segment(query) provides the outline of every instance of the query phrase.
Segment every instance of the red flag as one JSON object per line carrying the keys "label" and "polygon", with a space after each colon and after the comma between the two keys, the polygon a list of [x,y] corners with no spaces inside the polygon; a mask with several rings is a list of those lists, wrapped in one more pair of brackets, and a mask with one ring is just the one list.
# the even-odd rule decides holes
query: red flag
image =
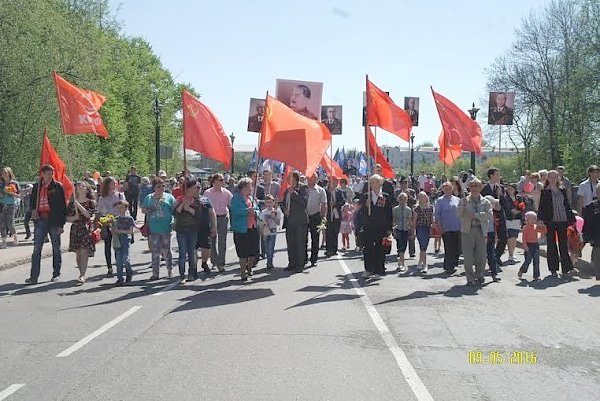
{"label": "red flag", "polygon": [[68,202],[74,191],[74,186],[67,176],[65,165],[52,145],[45,129],[43,139],[40,162],[40,168],[45,165],[51,165],[54,169],[54,173],[53,177],[55,181],[60,182],[63,186],[65,194],[65,198]]}
{"label": "red flag", "polygon": [[281,161],[293,167],[307,176],[311,175],[315,172],[331,142],[331,134],[328,128],[322,123],[300,115],[273,97],[267,95],[265,117],[263,121],[259,153],[260,157]]}
{"label": "red flag", "polygon": [[328,153],[325,153],[321,161],[320,165],[325,171],[329,177],[334,177],[338,179],[338,180],[343,178],[348,179],[347,175],[343,171],[337,162],[330,157]]}
{"label": "red flag", "polygon": [[412,121],[408,113],[404,110],[396,105],[388,95],[367,79],[366,87],[367,107],[367,117],[368,125],[379,127],[398,136],[405,141],[409,141],[412,128]]}
{"label": "red flag", "polygon": [[377,164],[380,164],[382,167],[382,171],[384,178],[394,178],[395,176],[393,169],[387,160],[382,151],[377,144],[374,136],[372,132],[370,126],[368,129],[368,135],[369,153],[371,157],[373,157]]}
{"label": "red flag", "polygon": [[289,188],[289,175],[293,170],[292,166],[286,165],[285,168],[282,178],[280,189],[278,193],[278,198],[279,200],[283,200],[285,195],[286,190]]}
{"label": "red flag", "polygon": [[460,158],[462,154],[462,148],[460,144],[450,145],[448,144],[443,130],[442,130],[439,137],[438,142],[440,149],[439,158],[444,164],[449,166],[454,164],[454,162]]}
{"label": "red flag", "polygon": [[434,99],[436,103],[444,134],[444,143],[449,147],[453,147],[453,153],[458,149],[454,146],[459,145],[462,150],[474,152],[477,154],[481,154],[482,131],[478,123],[472,119],[463,111],[452,102],[443,96],[437,93],[431,88]]}
{"label": "red flag", "polygon": [[67,81],[55,72],[53,72],[59,107],[63,132],[65,135],[72,134],[78,134],[93,133],[100,137],[107,139],[109,135],[100,115],[99,110],[107,99],[102,95],[96,92],[79,88]]}
{"label": "red flag", "polygon": [[184,149],[189,149],[194,150],[214,160],[221,162],[226,170],[230,168],[232,153],[232,146],[222,126],[210,109],[188,92],[184,90],[182,94],[183,102],[183,111]]}

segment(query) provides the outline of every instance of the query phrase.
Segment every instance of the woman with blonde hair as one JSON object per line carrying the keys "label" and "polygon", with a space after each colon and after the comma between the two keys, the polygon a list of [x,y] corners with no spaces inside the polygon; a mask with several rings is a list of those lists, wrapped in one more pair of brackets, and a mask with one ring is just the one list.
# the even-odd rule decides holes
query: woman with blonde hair
{"label": "woman with blonde hair", "polygon": [[14,246],[18,245],[18,239],[14,222],[15,211],[17,207],[20,194],[20,190],[18,182],[15,179],[14,173],[10,167],[5,167],[1,169],[0,180],[0,233],[2,240],[0,244],[0,248],[6,248],[7,237],[12,235],[14,240]]}
{"label": "woman with blonde hair", "polygon": [[417,266],[423,274],[427,273],[427,263],[426,259],[428,246],[431,235],[431,228],[433,224],[434,209],[430,203],[429,196],[423,191],[417,195],[418,204],[414,209],[412,225],[412,238],[416,237],[418,240],[420,248],[419,261]]}

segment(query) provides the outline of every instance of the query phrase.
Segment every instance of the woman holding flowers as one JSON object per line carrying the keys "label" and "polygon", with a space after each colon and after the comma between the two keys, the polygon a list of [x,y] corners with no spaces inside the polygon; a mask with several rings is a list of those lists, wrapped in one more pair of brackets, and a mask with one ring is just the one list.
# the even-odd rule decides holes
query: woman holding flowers
{"label": "woman holding flowers", "polygon": [[20,191],[19,186],[10,167],[5,167],[1,169],[0,180],[0,234],[2,241],[0,244],[0,248],[6,248],[7,237],[12,235],[14,239],[14,246],[18,245],[18,240],[15,228],[14,221],[15,210]]}
{"label": "woman holding flowers", "polygon": [[95,249],[95,244],[91,237],[92,227],[92,217],[96,207],[91,186],[86,181],[81,181],[77,183],[74,197],[71,200],[67,208],[67,220],[72,222],[70,234],[69,251],[76,253],[76,263],[80,273],[77,284],[82,286],[85,282],[85,276],[88,264],[89,257],[94,255]]}
{"label": "woman holding flowers", "polygon": [[108,279],[114,277],[112,265],[112,234],[110,228],[112,224],[114,216],[118,215],[118,210],[115,206],[117,202],[126,200],[124,194],[116,191],[116,181],[113,177],[109,176],[102,181],[100,195],[97,206],[97,212],[96,219],[100,222],[101,230],[101,237],[104,241],[105,246],[104,250],[106,263],[108,268],[107,275]]}
{"label": "woman holding flowers", "polygon": [[510,184],[506,186],[507,191],[505,197],[506,197],[505,204],[511,205],[511,212],[506,217],[506,223],[508,240],[507,240],[509,256],[508,263],[514,265],[516,262],[514,258],[514,252],[516,248],[517,239],[522,226],[522,221],[524,217],[524,212],[526,208],[525,200],[518,194],[517,185],[515,184]]}

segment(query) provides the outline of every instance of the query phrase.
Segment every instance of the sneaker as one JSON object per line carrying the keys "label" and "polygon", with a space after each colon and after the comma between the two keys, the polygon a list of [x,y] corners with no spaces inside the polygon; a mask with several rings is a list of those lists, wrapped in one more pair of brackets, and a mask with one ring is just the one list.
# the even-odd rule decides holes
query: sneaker
{"label": "sneaker", "polygon": [[496,276],[497,277],[494,277],[492,278],[493,282],[500,282],[501,280],[501,278],[500,278]]}
{"label": "sneaker", "polygon": [[373,274],[372,272],[366,271],[362,273],[362,277],[364,278],[368,278],[372,276]]}
{"label": "sneaker", "polygon": [[127,274],[126,277],[125,281],[126,283],[130,283],[132,280],[132,276],[131,274]]}
{"label": "sneaker", "polygon": [[112,268],[109,268],[107,272],[107,278],[111,278],[114,277],[113,271]]}
{"label": "sneaker", "polygon": [[242,277],[241,280],[243,282],[247,282],[248,281],[248,277],[244,276],[246,277]]}
{"label": "sneaker", "polygon": [[185,276],[182,276],[180,281],[180,285],[185,285],[187,282],[187,280]]}
{"label": "sneaker", "polygon": [[407,267],[405,265],[401,264],[400,264],[398,268],[398,270],[400,273],[404,273],[407,272]]}
{"label": "sneaker", "polygon": [[217,265],[217,270],[221,273],[225,272],[225,270],[224,266],[220,265],[218,267]]}
{"label": "sneaker", "polygon": [[124,286],[124,282],[122,278],[121,279],[117,279],[116,283],[115,284],[116,287],[120,287]]}
{"label": "sneaker", "polygon": [[60,280],[60,275],[56,276],[54,276],[51,278],[51,282],[59,282]]}
{"label": "sneaker", "polygon": [[381,279],[381,275],[379,274],[374,274],[370,277],[373,279],[377,280]]}
{"label": "sneaker", "polygon": [[428,270],[428,266],[425,264],[423,264],[421,268],[421,273],[426,274]]}
{"label": "sneaker", "polygon": [[26,284],[29,285],[33,285],[38,283],[37,279],[29,278],[28,277],[25,281]]}
{"label": "sneaker", "polygon": [[77,285],[80,286],[84,284],[85,282],[85,278],[83,277],[79,277],[77,280]]}
{"label": "sneaker", "polygon": [[516,261],[513,257],[509,257],[508,261],[506,262],[510,265],[515,265],[516,263]]}
{"label": "sneaker", "polygon": [[205,273],[210,274],[211,271],[207,263],[202,263],[202,267]]}
{"label": "sneaker", "polygon": [[168,273],[168,278],[172,278],[173,276],[172,268],[168,268],[170,269],[167,269]]}
{"label": "sneaker", "polygon": [[517,276],[519,277],[517,278],[522,278],[523,273],[521,272],[523,271],[519,270]]}

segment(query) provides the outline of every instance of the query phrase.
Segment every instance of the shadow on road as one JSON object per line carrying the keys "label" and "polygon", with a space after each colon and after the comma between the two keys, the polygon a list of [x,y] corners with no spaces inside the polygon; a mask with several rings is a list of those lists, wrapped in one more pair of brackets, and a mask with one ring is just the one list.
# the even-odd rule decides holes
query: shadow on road
{"label": "shadow on road", "polygon": [[168,313],[172,313],[197,309],[221,306],[230,305],[244,302],[248,302],[269,297],[274,295],[273,291],[269,289],[241,289],[239,290],[222,290],[218,291],[214,290],[205,291],[185,298],[181,299],[185,304],[178,307],[170,312]]}

